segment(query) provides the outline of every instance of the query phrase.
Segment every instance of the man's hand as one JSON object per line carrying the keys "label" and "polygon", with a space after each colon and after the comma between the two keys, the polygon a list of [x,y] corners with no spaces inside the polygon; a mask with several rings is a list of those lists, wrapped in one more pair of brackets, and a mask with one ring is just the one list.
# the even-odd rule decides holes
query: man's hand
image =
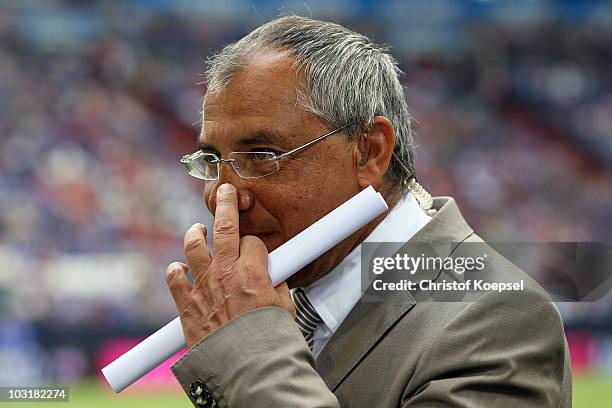
{"label": "man's hand", "polygon": [[[168,266],[166,275],[169,288],[178,310],[187,345],[191,347],[217,328],[239,315],[254,309],[267,306],[275,306],[285,308],[295,317],[295,311],[286,282],[273,288],[268,272],[268,253],[265,244],[255,236],[239,237],[239,220],[237,191],[231,184],[222,184],[218,190],[213,234],[214,258],[210,255],[206,243],[206,228],[201,224],[195,224],[187,230],[184,240],[184,250],[189,266],[179,262],[173,262]],[[187,275],[188,269],[192,272],[193,284],[189,282]]]}

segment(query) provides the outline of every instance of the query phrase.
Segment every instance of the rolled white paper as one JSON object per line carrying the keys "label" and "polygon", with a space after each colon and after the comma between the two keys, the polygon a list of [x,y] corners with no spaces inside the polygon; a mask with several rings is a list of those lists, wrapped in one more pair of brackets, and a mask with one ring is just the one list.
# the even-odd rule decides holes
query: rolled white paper
{"label": "rolled white paper", "polygon": [[[356,231],[387,210],[387,206],[382,196],[369,186],[269,254],[269,273],[274,286],[278,285]],[[177,317],[101,370],[103,374],[115,392],[120,392],[185,347],[185,341],[179,317]]]}

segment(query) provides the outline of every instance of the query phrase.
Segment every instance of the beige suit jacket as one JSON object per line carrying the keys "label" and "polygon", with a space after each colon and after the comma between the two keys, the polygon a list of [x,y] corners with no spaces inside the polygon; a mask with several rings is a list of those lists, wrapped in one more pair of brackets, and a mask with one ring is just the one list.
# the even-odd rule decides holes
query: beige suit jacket
{"label": "beige suit jacket", "polygon": [[[571,377],[568,349],[559,312],[547,294],[524,273],[497,253],[488,263],[489,269],[503,277],[526,280],[523,300],[518,301],[493,293],[460,302],[435,302],[417,299],[408,291],[393,292],[393,299],[383,302],[359,301],[315,360],[292,317],[283,309],[271,307],[257,309],[237,317],[209,335],[187,352],[171,369],[191,400],[197,406],[191,385],[198,379],[211,397],[207,406],[263,408],[282,407],[571,407]],[[466,242],[483,242],[465,222],[453,198],[439,197],[434,200],[435,217],[408,242],[454,242],[445,255],[453,256],[470,251]]]}

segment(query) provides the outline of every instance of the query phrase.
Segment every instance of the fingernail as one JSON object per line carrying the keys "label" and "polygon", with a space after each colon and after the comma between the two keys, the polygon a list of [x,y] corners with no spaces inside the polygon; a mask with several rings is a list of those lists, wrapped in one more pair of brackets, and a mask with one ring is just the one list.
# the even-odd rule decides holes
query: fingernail
{"label": "fingernail", "polygon": [[184,265],[180,263],[176,262],[172,264],[172,270],[177,271],[185,271],[186,269],[185,265]]}
{"label": "fingernail", "polygon": [[234,186],[230,184],[226,183],[220,186],[218,190],[218,194],[224,194],[222,195],[231,194],[234,190]]}

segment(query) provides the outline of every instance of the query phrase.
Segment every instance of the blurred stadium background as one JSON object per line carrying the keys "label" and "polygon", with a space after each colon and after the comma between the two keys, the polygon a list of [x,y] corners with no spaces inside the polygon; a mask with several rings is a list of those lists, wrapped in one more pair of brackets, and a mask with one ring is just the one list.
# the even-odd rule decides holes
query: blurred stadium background
{"label": "blurred stadium background", "polygon": [[[436,195],[455,195],[467,219],[481,235],[492,241],[612,241],[612,4],[604,1],[502,1],[450,0],[377,2],[373,0],[252,1],[16,1],[0,2],[0,385],[65,383],[72,387],[71,406],[190,406],[166,366],[154,372],[117,398],[98,376],[99,368],[176,314],[162,275],[168,262],[182,258],[181,245],[184,230],[207,215],[201,200],[201,184],[185,175],[177,159],[194,150],[203,88],[201,84],[204,59],[214,51],[282,12],[338,21],[389,45],[403,68],[406,99],[418,125],[417,169],[424,184]],[[609,297],[590,304],[560,304],[572,353],[576,407],[612,406],[612,302]]]}

